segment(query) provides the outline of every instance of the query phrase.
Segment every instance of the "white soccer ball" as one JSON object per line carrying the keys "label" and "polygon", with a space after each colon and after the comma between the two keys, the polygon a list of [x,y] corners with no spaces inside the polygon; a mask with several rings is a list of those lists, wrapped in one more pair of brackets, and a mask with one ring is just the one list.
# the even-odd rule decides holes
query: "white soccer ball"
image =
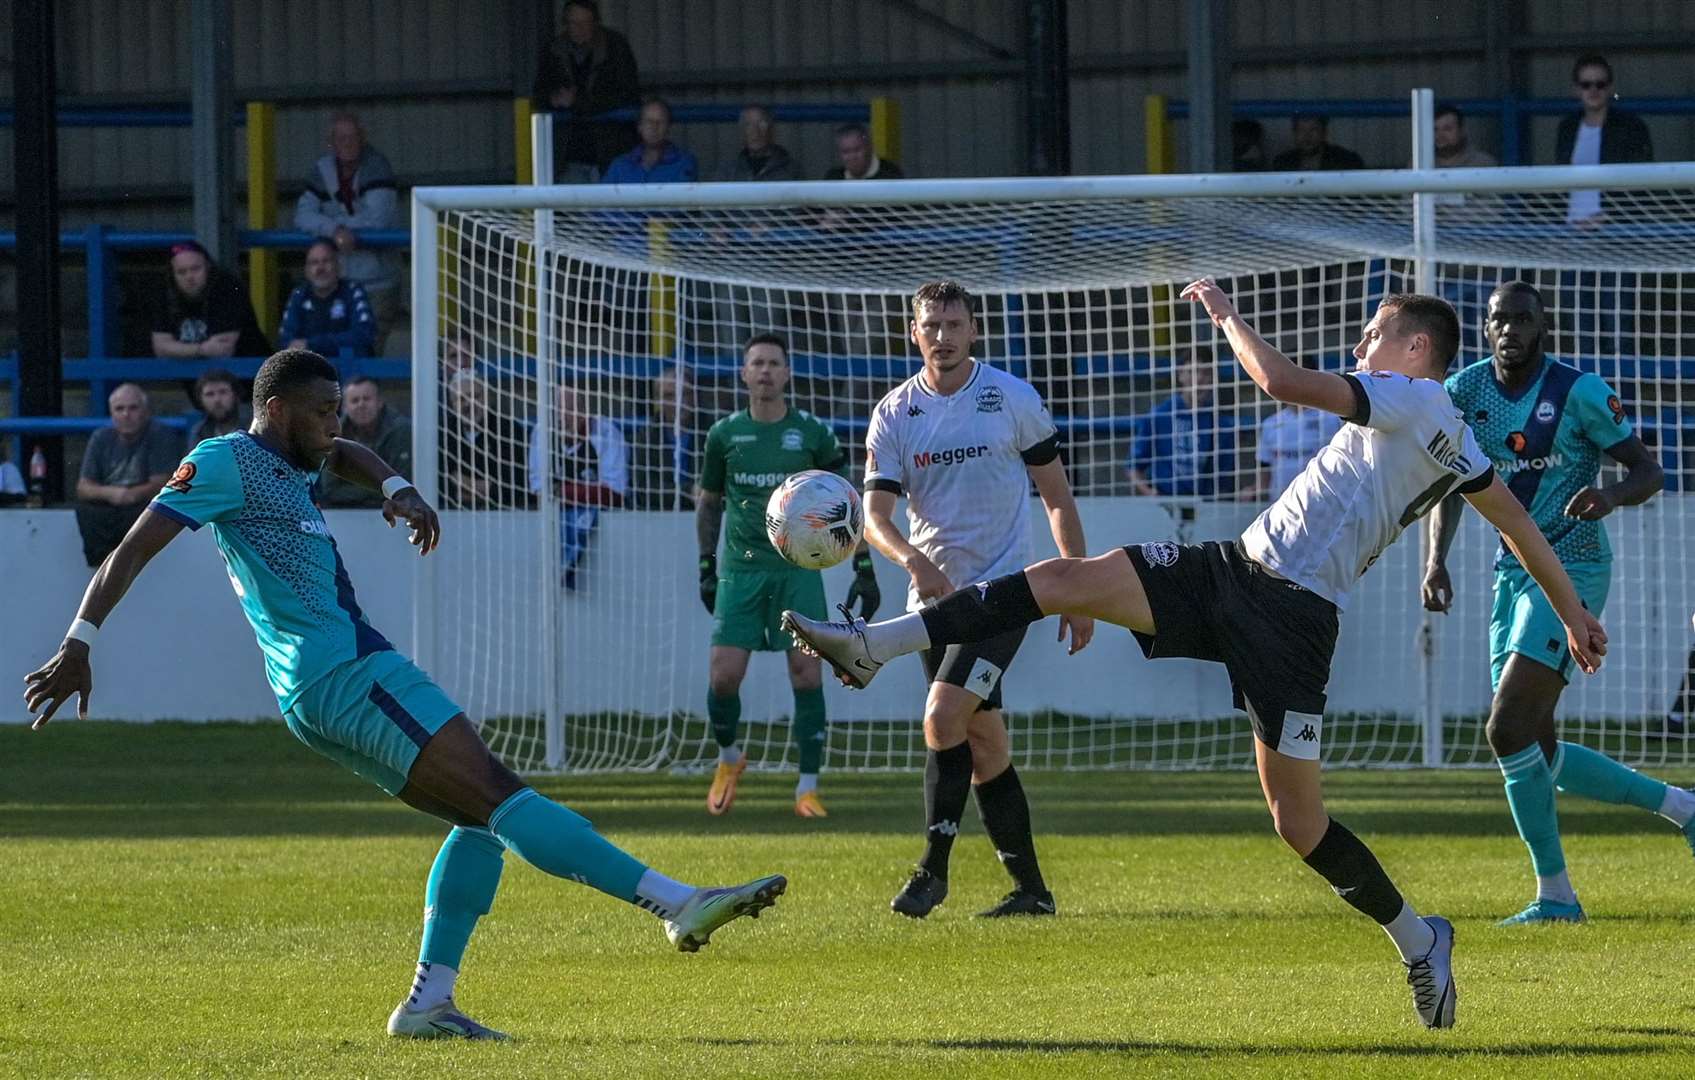
{"label": "white soccer ball", "polygon": [[834,473],[821,470],[808,470],[791,475],[773,491],[766,508],[766,530],[772,544],[784,558],[798,567],[820,570],[836,565],[851,556],[862,536],[863,516],[859,493],[849,481]]}

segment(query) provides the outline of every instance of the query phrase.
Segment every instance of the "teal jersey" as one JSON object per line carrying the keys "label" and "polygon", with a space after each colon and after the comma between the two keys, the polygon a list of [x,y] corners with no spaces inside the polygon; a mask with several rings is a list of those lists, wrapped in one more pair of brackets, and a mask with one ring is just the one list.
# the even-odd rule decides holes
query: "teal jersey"
{"label": "teal jersey", "polygon": [[[1546,358],[1540,375],[1520,395],[1512,396],[1497,382],[1490,359],[1466,367],[1447,378],[1446,387],[1505,483],[1528,512],[1563,563],[1607,563],[1612,558],[1603,523],[1567,517],[1563,510],[1575,494],[1596,481],[1602,452],[1630,437],[1633,431],[1618,397],[1601,377]],[[1503,547],[1495,567],[1502,569],[1517,567],[1519,562]]]}
{"label": "teal jersey", "polygon": [[210,524],[233,586],[264,655],[268,681],[285,713],[303,690],[341,664],[393,648],[364,618],[333,538],[311,495],[318,473],[303,471],[245,431],[205,440],[193,448],[149,508],[193,529]]}

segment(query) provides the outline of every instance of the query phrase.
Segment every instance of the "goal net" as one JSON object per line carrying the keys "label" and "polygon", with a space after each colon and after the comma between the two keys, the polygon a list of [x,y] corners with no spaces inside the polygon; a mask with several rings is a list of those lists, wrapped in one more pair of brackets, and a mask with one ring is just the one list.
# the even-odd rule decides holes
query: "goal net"
{"label": "goal net", "polygon": [[[1562,731],[1634,763],[1690,762],[1690,744],[1667,725],[1688,665],[1695,580],[1689,483],[1695,459],[1695,309],[1695,165],[1304,175],[418,190],[414,216],[417,479],[443,506],[447,542],[423,565],[416,631],[419,655],[509,762],[524,770],[698,768],[717,754],[705,717],[711,620],[700,597],[693,492],[708,427],[747,402],[739,376],[743,341],[769,331],[789,342],[791,403],[832,425],[859,481],[869,409],[919,365],[907,332],[909,295],[924,280],[956,278],[979,298],[977,358],[1030,380],[1052,409],[1093,553],[1124,543],[1234,538],[1331,431],[1321,417],[1282,411],[1252,385],[1203,314],[1176,295],[1191,278],[1216,275],[1257,329],[1299,364],[1346,371],[1360,328],[1388,293],[1433,290],[1458,308],[1464,333],[1458,366],[1488,358],[1481,327],[1488,293],[1501,281],[1527,280],[1543,293],[1551,319],[1549,354],[1606,378],[1666,473],[1664,493],[1607,519],[1615,557],[1605,618],[1613,648],[1601,675],[1578,679],[1561,701]],[[1342,623],[1325,726],[1325,759],[1334,766],[1485,763],[1493,534],[1470,510],[1449,562],[1458,597],[1450,615],[1426,616],[1419,603],[1422,529],[1410,530],[1364,578]],[[1144,659],[1127,633],[1105,627],[1085,652],[1067,658],[1050,621],[1033,630],[1003,683],[1017,761],[1035,767],[1219,768],[1251,762],[1251,737],[1219,665]],[[864,693],[828,685],[828,769],[908,769],[922,763],[923,674],[913,658],[893,665]],[[754,653],[742,691],[742,742],[755,768],[794,768],[793,697],[782,653]],[[905,574],[877,557],[884,616],[905,605]],[[1574,225],[1572,188],[1574,176],[1599,194],[1601,215]],[[1036,558],[1055,550],[1040,503],[1031,499]],[[852,573],[842,566],[823,575],[831,604],[843,598]]]}

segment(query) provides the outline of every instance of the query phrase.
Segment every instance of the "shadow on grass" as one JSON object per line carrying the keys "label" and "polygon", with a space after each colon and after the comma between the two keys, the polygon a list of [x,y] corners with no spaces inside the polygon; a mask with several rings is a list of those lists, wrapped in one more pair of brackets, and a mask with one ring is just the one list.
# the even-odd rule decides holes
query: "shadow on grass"
{"label": "shadow on grass", "polygon": [[[1436,1041],[1428,1043],[1366,1043],[1351,1045],[1293,1043],[1252,1046],[1177,1040],[957,1038],[923,1040],[869,1039],[820,1040],[821,1045],[869,1049],[959,1051],[1022,1054],[1204,1055],[1211,1060],[1218,1057],[1267,1058],[1316,1056],[1326,1057],[1455,1058],[1480,1057],[1557,1057],[1567,1061],[1588,1056],[1607,1057],[1687,1053],[1687,1047],[1638,1042],[1576,1044],[1548,1042],[1500,1043],[1455,1046]],[[683,1041],[710,1047],[773,1047],[797,1045],[778,1039],[698,1037]],[[1620,1034],[1659,1035],[1658,1029],[1608,1029]],[[1447,1037],[1438,1033],[1429,1037],[1438,1041]]]}
{"label": "shadow on grass", "polygon": [[[442,827],[302,746],[279,724],[133,724],[57,722],[41,732],[0,724],[0,837],[140,837],[288,835],[363,836],[438,833]],[[823,783],[832,818],[800,823],[792,814],[790,774],[748,773],[732,817],[708,820],[700,808],[707,778],[651,774],[539,778],[536,787],[582,811],[609,832],[697,832],[703,836],[789,834],[800,830],[917,837],[921,828],[921,781],[916,774],[829,774]],[[1101,772],[1057,774],[1032,772],[1027,779],[1039,834],[1073,836],[1232,836],[1275,842],[1253,773],[1236,769],[1226,773]],[[1339,814],[1360,834],[1511,837],[1511,825],[1496,774],[1484,772],[1343,772],[1329,775],[1326,785]],[[1561,805],[1562,826],[1572,834],[1635,835],[1657,827],[1647,815],[1568,800]]]}

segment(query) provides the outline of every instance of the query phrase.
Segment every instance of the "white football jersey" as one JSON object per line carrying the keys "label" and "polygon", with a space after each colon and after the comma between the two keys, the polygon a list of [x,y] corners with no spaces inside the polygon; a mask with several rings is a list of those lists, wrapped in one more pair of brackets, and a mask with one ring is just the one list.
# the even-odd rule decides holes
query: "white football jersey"
{"label": "white football jersey", "polygon": [[1342,425],[1340,418],[1321,409],[1284,405],[1260,424],[1256,457],[1257,462],[1269,468],[1271,475],[1271,489],[1267,494],[1273,499],[1282,494],[1318,452],[1331,441]]}
{"label": "white football jersey", "polygon": [[1354,415],[1283,492],[1244,532],[1242,540],[1248,556],[1345,610],[1354,583],[1402,531],[1454,490],[1472,494],[1490,484],[1494,469],[1441,382],[1386,372],[1358,372],[1344,376],[1353,385],[1357,405]]}
{"label": "white football jersey", "polygon": [[[1022,379],[974,359],[972,375],[962,388],[944,397],[929,387],[922,370],[889,392],[873,410],[866,438],[865,491],[884,490],[907,496],[908,539],[958,587],[1022,569],[1031,560],[1028,465],[1042,465],[1058,456],[1058,432],[1038,392]],[[921,607],[915,590],[909,586],[908,611]]]}

